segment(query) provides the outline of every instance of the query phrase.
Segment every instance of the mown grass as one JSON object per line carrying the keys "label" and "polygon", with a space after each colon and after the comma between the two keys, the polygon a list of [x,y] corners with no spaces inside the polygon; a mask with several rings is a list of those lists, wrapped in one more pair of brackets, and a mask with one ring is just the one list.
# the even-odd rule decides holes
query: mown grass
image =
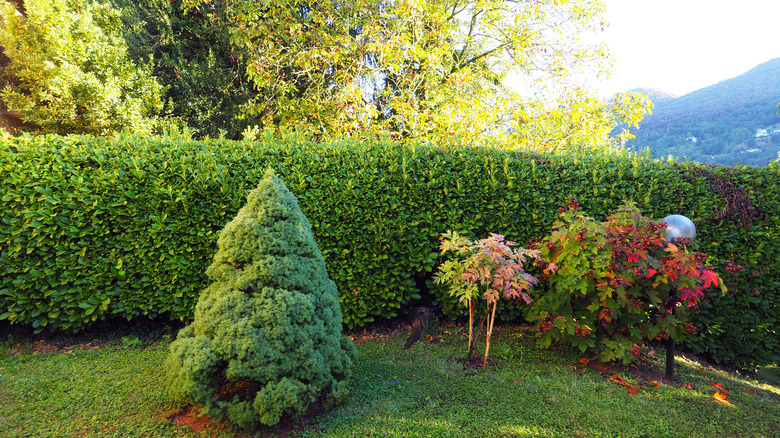
{"label": "mown grass", "polygon": [[[334,410],[302,421],[292,427],[263,430],[254,436],[339,437],[374,436],[419,437],[774,437],[780,429],[780,390],[777,365],[760,370],[761,380],[704,366],[680,356],[677,363],[680,383],[671,386],[660,382],[659,387],[620,371],[623,379],[641,387],[635,395],[579,362],[581,355],[575,352],[535,349],[530,331],[515,327],[500,327],[491,346],[491,366],[483,369],[467,367],[455,359],[462,358],[467,344],[461,327],[445,325],[430,329],[431,337],[403,352],[406,332],[385,336],[369,334],[355,336],[360,355],[353,380],[351,399]],[[165,394],[162,367],[171,335],[152,337],[127,336],[67,346],[60,342],[55,352],[48,342],[10,337],[0,343],[0,437],[88,436],[240,436],[240,431],[209,429],[198,432],[176,425],[169,419],[180,407]],[[718,390],[709,383],[722,383],[729,393],[728,406],[712,397]],[[649,361],[650,366],[662,370],[662,364]]]}

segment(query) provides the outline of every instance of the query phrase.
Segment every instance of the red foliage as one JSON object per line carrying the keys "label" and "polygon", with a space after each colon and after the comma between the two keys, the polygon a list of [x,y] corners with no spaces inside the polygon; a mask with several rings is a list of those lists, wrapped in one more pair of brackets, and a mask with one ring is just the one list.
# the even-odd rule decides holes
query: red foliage
{"label": "red foliage", "polygon": [[725,292],[721,278],[707,264],[707,254],[687,251],[686,245],[691,242],[681,239],[672,244],[665,236],[665,225],[646,218],[632,205],[623,206],[605,222],[600,223],[578,212],[571,204],[555,225],[553,232],[538,244],[542,260],[534,265],[544,270],[543,278],[550,286],[545,294],[533,303],[526,314],[527,319],[538,324],[542,347],[547,347],[554,341],[568,343],[581,349],[596,348],[602,361],[619,360],[630,364],[637,356],[637,345],[648,339],[664,339],[669,337],[679,340],[696,330],[688,322],[693,309],[709,296],[706,289],[719,286]]}

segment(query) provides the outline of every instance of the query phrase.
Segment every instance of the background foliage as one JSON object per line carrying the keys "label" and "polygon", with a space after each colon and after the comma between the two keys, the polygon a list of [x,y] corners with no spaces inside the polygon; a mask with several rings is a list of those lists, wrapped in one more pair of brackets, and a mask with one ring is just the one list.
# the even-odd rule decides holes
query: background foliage
{"label": "background foliage", "polygon": [[[0,318],[37,327],[77,330],[100,318],[169,315],[173,318],[190,318],[199,292],[205,287],[204,270],[216,249],[216,234],[239,209],[267,166],[272,165],[297,197],[326,260],[330,276],[338,286],[345,324],[352,327],[396,315],[427,294],[437,257],[438,235],[454,229],[473,239],[495,232],[521,244],[549,234],[559,208],[573,195],[590,215],[601,221],[626,201],[633,201],[647,217],[658,219],[673,213],[685,214],[696,222],[699,232],[692,248],[707,254],[731,293],[714,299],[693,318],[700,331],[685,343],[719,360],[733,362],[776,361],[780,348],[777,335],[780,276],[780,194],[777,190],[780,166],[728,168],[654,161],[628,155],[537,155],[486,148],[338,141],[320,144],[299,136],[250,142],[123,138],[113,141],[88,137],[19,137],[0,143],[0,175],[4,182],[1,195]],[[448,314],[457,315],[460,308],[442,289],[430,292]],[[499,316],[506,320],[520,315],[520,308],[499,301]],[[744,272],[727,275],[718,267],[727,261],[745,266]]]}
{"label": "background foliage", "polygon": [[[108,133],[127,127],[136,132],[151,132],[150,120],[134,120],[161,110],[159,82],[168,93],[159,130],[186,127],[196,138],[213,137],[241,138],[246,131],[303,129],[320,138],[366,136],[365,131],[386,133],[398,140],[483,144],[487,139],[506,148],[545,151],[573,148],[609,149],[622,146],[629,137],[622,128],[609,135],[617,125],[634,126],[651,107],[649,99],[637,93],[624,93],[605,103],[590,90],[576,86],[584,76],[606,74],[611,61],[604,46],[588,36],[604,30],[604,7],[599,1],[558,1],[456,0],[377,2],[302,2],[230,0],[109,0],[112,7],[75,0],[41,3],[31,0],[29,18],[19,18],[7,11],[9,23],[30,22],[48,36],[14,30],[8,33],[14,38],[0,43],[13,61],[6,68],[6,85],[27,89],[7,91],[6,104],[18,106],[26,121],[41,123],[40,112],[47,114],[45,133]],[[35,74],[21,79],[35,84],[22,84],[11,75],[31,75],[19,65],[35,65]],[[66,9],[85,16],[81,21],[58,18]],[[144,66],[133,74],[135,64]]]}
{"label": "background foliage", "polygon": [[608,136],[618,122],[633,125],[649,108],[649,100],[628,92],[606,104],[585,89],[573,85],[583,72],[606,73],[611,62],[604,47],[582,36],[603,30],[603,4],[587,1],[438,0],[425,2],[405,1],[382,3],[364,0],[346,3],[329,1],[293,3],[214,0],[208,1],[112,0],[124,10],[125,36],[135,59],[154,54],[156,77],[169,87],[173,115],[181,117],[197,136],[214,135],[222,128],[228,138],[238,138],[246,127],[257,125],[263,129],[282,130],[291,127],[307,130],[316,136],[339,137],[363,136],[366,129],[391,135],[398,139],[432,140],[445,139],[465,144],[492,138],[510,148],[561,149],[574,143],[594,147],[621,144],[626,138]]}
{"label": "background foliage", "polygon": [[229,28],[226,22],[210,21],[208,11],[201,12],[188,6],[189,2],[178,0],[110,0],[121,13],[123,35],[128,47],[128,57],[138,62],[152,59],[151,72],[160,83],[165,84],[168,103],[166,113],[188,127],[196,137],[218,137],[222,130],[228,138],[237,139],[246,128],[260,122],[246,114],[247,104],[257,96],[257,91],[245,75],[246,65],[242,60],[246,51],[231,45]]}
{"label": "background foliage", "polygon": [[71,133],[104,135],[128,129],[138,132],[150,133],[154,127],[153,117],[162,107],[160,86],[151,75],[147,59],[139,59],[139,67],[127,58],[127,47],[121,33],[122,26],[118,11],[106,5],[78,0],[25,0],[26,17],[16,12],[16,3],[0,2],[0,92],[0,106],[20,113],[24,121],[34,126],[37,132],[66,134]]}

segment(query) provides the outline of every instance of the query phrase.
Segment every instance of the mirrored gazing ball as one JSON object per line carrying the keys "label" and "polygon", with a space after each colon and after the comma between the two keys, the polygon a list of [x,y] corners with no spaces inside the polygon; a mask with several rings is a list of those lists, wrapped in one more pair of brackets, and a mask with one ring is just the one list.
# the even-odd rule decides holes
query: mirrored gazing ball
{"label": "mirrored gazing ball", "polygon": [[696,228],[693,222],[686,216],[676,214],[667,216],[660,221],[667,224],[666,232],[668,240],[672,242],[680,238],[688,238],[693,239],[696,234]]}

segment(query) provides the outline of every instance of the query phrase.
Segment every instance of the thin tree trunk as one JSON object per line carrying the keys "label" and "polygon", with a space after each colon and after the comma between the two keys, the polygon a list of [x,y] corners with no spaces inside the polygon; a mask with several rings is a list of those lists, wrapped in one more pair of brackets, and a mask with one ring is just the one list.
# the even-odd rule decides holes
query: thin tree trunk
{"label": "thin tree trunk", "polygon": [[489,350],[492,332],[495,318],[495,314],[497,305],[497,302],[494,302],[492,310],[487,325],[487,333],[485,355],[483,363],[483,368],[486,367]]}
{"label": "thin tree trunk", "polygon": [[467,362],[471,361],[472,354],[474,341],[473,332],[474,308],[474,304],[473,299],[470,298],[468,307],[469,309],[469,337],[467,358]]}

